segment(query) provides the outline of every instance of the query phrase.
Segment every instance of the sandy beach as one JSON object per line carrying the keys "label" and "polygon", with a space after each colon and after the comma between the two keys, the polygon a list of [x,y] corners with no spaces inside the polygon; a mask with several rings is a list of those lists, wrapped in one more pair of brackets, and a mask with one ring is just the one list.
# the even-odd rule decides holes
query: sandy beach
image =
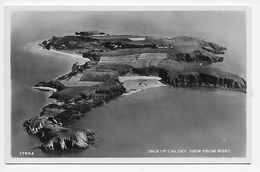
{"label": "sandy beach", "polygon": [[157,87],[166,86],[168,86],[160,82],[161,78],[160,77],[152,76],[120,76],[119,79],[119,81],[123,83],[123,85],[126,89],[127,92],[124,94],[122,95],[129,95],[140,91],[145,89]]}
{"label": "sandy beach", "polygon": [[71,53],[66,52],[58,51],[54,49],[46,50],[48,49],[44,49],[38,44],[43,41],[42,40],[38,40],[38,41],[31,42],[24,45],[22,49],[28,50],[30,52],[37,55],[39,54],[43,55],[47,57],[64,58],[69,59],[76,62],[83,63],[90,61],[90,59],[86,58],[84,58],[80,55],[79,54]]}

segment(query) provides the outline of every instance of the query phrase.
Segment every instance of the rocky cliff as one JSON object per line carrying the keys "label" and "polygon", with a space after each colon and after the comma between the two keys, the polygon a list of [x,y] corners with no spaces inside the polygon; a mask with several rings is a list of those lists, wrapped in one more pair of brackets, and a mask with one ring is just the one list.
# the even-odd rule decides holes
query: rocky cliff
{"label": "rocky cliff", "polygon": [[100,85],[95,86],[77,87],[65,88],[53,93],[49,98],[57,100],[58,104],[51,104],[43,108],[42,112],[37,116],[31,119],[24,122],[24,126],[29,134],[36,135],[39,137],[42,143],[39,147],[43,150],[51,151],[54,150],[64,150],[72,148],[88,148],[90,144],[94,144],[95,138],[95,133],[89,130],[83,130],[74,129],[70,127],[70,123],[75,119],[79,119],[82,115],[91,109],[91,108],[99,106],[108,101],[119,96],[125,92],[125,89],[122,84],[115,80],[108,80]]}

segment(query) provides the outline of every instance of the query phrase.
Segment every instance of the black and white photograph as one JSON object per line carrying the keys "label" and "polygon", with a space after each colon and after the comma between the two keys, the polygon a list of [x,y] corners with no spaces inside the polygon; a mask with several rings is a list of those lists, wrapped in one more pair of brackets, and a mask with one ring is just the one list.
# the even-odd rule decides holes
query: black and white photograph
{"label": "black and white photograph", "polygon": [[249,154],[248,111],[248,53],[248,9],[238,8],[209,10],[196,8],[184,9],[131,9],[79,9],[49,10],[37,8],[28,8],[9,10],[9,29],[10,83],[10,115],[10,121],[6,121],[10,125],[8,157],[18,160],[31,160],[40,158],[39,162],[47,159],[76,158],[96,160],[101,157],[104,161],[110,158],[122,159],[129,158],[163,159],[172,162],[192,161],[198,159],[220,161],[224,159],[232,161],[246,162]]}

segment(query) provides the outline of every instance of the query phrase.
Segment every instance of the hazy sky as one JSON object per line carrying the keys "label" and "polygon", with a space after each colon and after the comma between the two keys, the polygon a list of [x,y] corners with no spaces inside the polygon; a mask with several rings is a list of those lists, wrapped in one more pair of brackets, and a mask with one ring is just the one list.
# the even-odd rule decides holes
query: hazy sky
{"label": "hazy sky", "polygon": [[235,72],[241,75],[245,75],[246,43],[246,17],[245,12],[235,11],[202,11],[198,12],[192,11],[183,11],[167,12],[169,11],[159,12],[113,12],[109,11],[95,12],[85,12],[14,12],[12,16],[13,36],[29,40],[48,38],[54,35],[62,35],[66,33],[71,33],[72,35],[75,31],[94,30],[99,30],[107,33],[124,34],[135,34],[159,36],[178,36],[183,35],[194,36],[218,43],[227,47],[228,51],[227,55],[229,59],[225,59],[226,61],[234,66],[231,72]]}

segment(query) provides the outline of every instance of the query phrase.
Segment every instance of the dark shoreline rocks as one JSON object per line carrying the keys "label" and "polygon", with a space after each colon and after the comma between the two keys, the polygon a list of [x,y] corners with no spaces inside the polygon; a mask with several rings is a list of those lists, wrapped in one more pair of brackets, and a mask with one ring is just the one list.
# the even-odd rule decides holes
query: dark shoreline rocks
{"label": "dark shoreline rocks", "polygon": [[173,86],[178,87],[206,87],[217,88],[228,89],[232,90],[239,91],[246,93],[246,84],[245,80],[241,78],[231,77],[226,77],[224,78],[215,76],[208,73],[204,73],[203,71],[201,72],[189,72],[183,73],[169,72],[168,76],[167,77],[167,83],[168,83]]}
{"label": "dark shoreline rocks", "polygon": [[203,87],[216,88],[225,89],[243,92],[246,93],[247,85],[245,80],[237,75],[235,75],[231,73],[222,71],[216,68],[205,66],[203,66],[198,68],[194,68],[191,70],[185,70],[181,72],[177,70],[166,70],[162,68],[151,68],[133,69],[134,73],[141,75],[149,76],[150,75],[156,75],[162,78],[161,81],[165,84],[170,85],[176,87]]}
{"label": "dark shoreline rocks", "polygon": [[125,88],[118,81],[112,80],[108,80],[101,85],[89,87],[79,87],[65,88],[54,93],[50,97],[64,103],[62,105],[50,104],[44,107],[41,113],[37,116],[29,120],[25,121],[23,126],[25,127],[29,134],[35,135],[39,137],[42,143],[39,148],[50,151],[55,150],[61,150],[61,151],[72,148],[87,148],[95,142],[95,133],[89,130],[78,130],[70,127],[70,122],[74,119],[78,119],[85,113],[93,108],[101,105],[105,102],[107,102],[119,96],[125,92]]}

